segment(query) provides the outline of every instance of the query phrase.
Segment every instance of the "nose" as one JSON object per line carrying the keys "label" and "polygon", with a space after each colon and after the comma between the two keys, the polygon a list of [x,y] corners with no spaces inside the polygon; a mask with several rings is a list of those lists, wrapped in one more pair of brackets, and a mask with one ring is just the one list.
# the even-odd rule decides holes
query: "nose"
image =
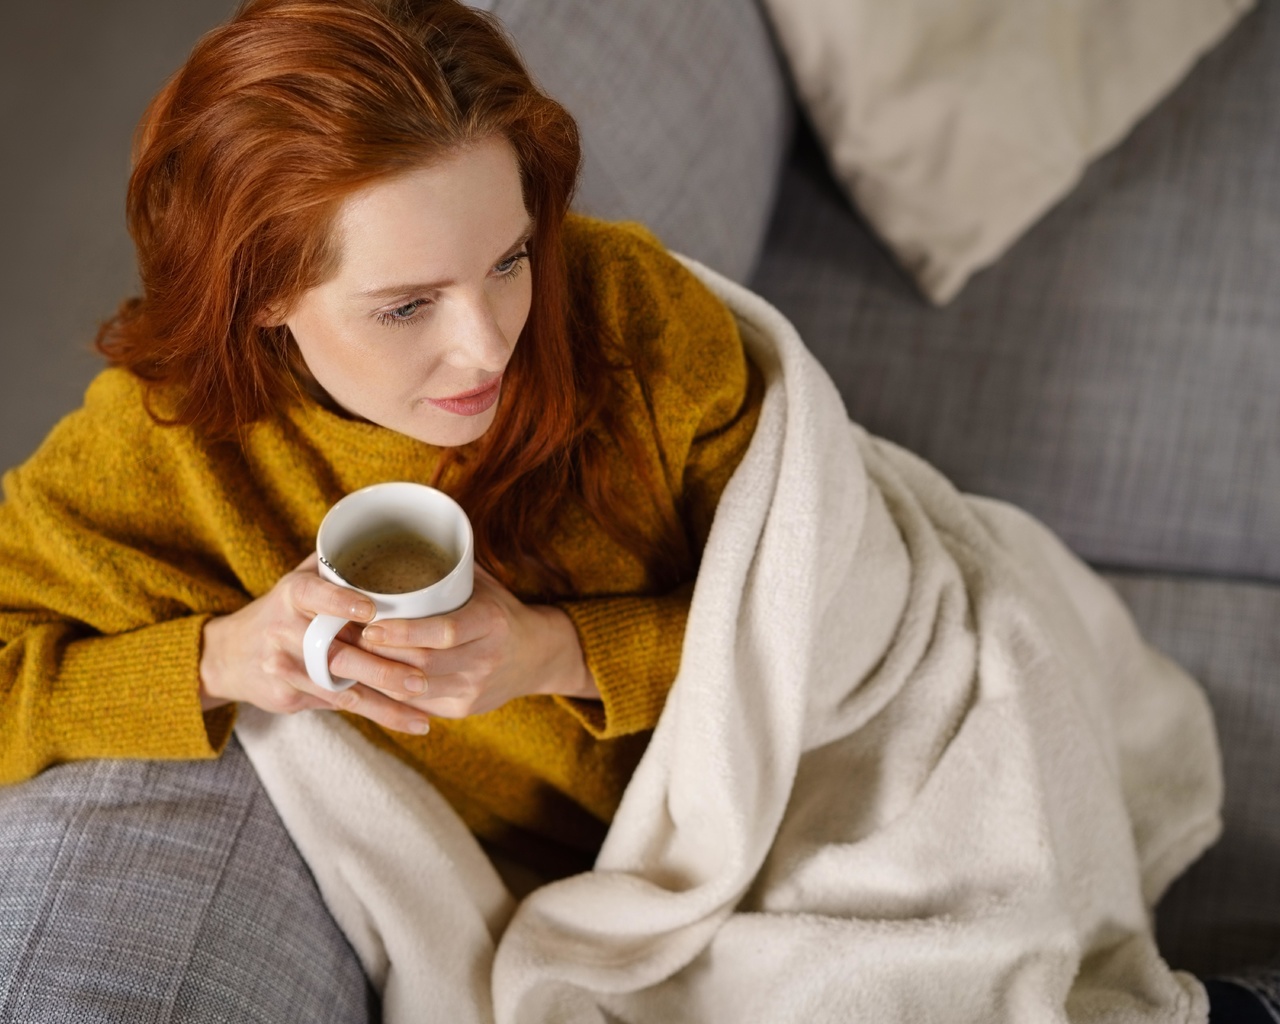
{"label": "nose", "polygon": [[446,358],[449,363],[462,369],[496,372],[505,368],[516,339],[507,337],[490,296],[483,289],[455,296],[448,328],[449,348]]}

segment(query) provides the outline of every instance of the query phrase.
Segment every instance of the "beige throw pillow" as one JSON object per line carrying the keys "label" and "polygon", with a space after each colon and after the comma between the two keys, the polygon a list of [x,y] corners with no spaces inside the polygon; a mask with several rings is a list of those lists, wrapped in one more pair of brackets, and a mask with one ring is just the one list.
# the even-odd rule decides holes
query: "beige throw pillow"
{"label": "beige throw pillow", "polygon": [[1253,0],[764,0],[809,117],[848,195],[933,302],[943,304],[955,296],[972,273],[994,261],[1024,230],[1075,184],[1088,162],[1117,142],[1253,4]]}

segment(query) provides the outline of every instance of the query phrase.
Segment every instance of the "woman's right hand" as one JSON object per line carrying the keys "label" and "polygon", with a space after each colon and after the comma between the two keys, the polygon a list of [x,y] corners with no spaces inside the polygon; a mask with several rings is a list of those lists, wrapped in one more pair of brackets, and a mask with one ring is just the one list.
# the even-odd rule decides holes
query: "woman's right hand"
{"label": "woman's right hand", "polygon": [[334,676],[359,680],[341,694],[325,690],[312,683],[303,664],[303,635],[316,614],[338,615],[358,624],[370,621],[375,612],[372,602],[362,595],[324,580],[316,573],[317,559],[314,553],[278,581],[272,590],[231,614],[209,620],[204,627],[200,671],[201,704],[206,710],[232,702],[247,702],[271,713],[288,714],[307,709],[339,709],[359,714],[392,731],[422,734],[429,730],[429,715],[403,702],[422,694],[426,678],[414,667],[370,653],[344,641],[345,630],[332,645],[329,662]]}

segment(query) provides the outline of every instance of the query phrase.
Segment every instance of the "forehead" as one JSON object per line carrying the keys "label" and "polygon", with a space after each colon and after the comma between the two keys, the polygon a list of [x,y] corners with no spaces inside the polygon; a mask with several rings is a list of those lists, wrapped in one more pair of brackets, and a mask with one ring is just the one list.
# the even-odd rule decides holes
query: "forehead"
{"label": "forehead", "polygon": [[518,162],[514,150],[504,138],[489,138],[452,151],[418,168],[377,181],[353,194],[341,205],[335,224],[335,239],[340,257],[338,279],[372,288],[387,283],[383,278],[418,274],[431,281],[445,272],[458,273],[486,267],[518,238],[529,218],[524,202]]}

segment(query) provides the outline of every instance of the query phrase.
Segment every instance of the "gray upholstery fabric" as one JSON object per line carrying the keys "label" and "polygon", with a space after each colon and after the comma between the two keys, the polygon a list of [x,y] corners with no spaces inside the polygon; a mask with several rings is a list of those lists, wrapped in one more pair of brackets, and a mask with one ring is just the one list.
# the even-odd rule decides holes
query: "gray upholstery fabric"
{"label": "gray upholstery fabric", "polygon": [[1280,578],[1280,75],[1280,7],[1263,2],[1120,147],[1091,168],[1083,183],[992,268],[977,276],[952,305],[938,311],[920,300],[843,200],[812,145],[788,166],[755,287],[788,315],[835,378],[855,420],[933,461],[963,489],[1009,499],[1039,515],[1091,560],[1118,566]]}
{"label": "gray upholstery fabric", "polygon": [[511,32],[535,76],[579,121],[584,143],[584,168],[577,208],[610,219],[633,219],[645,223],[670,247],[695,258],[737,280],[744,280],[755,266],[791,133],[791,109],[782,70],[761,12],[754,0],[649,0],[643,3],[602,3],[597,0],[483,0],[474,4],[498,15]]}
{"label": "gray upholstery fabric", "polygon": [[1170,963],[1205,975],[1265,963],[1280,963],[1280,627],[1280,587],[1203,580],[1113,575],[1110,579],[1131,608],[1145,636],[1202,681],[1215,713],[1221,739],[1226,786],[1223,835],[1218,844],[1174,884],[1158,909],[1157,920],[1161,948]]}
{"label": "gray upholstery fabric", "polygon": [[0,789],[0,1018],[7,1024],[211,1024],[221,1022],[366,1024],[377,1019],[376,1001],[355,956],[327,912],[314,883],[240,748],[234,743],[217,762],[91,762],[59,766],[26,783]]}

